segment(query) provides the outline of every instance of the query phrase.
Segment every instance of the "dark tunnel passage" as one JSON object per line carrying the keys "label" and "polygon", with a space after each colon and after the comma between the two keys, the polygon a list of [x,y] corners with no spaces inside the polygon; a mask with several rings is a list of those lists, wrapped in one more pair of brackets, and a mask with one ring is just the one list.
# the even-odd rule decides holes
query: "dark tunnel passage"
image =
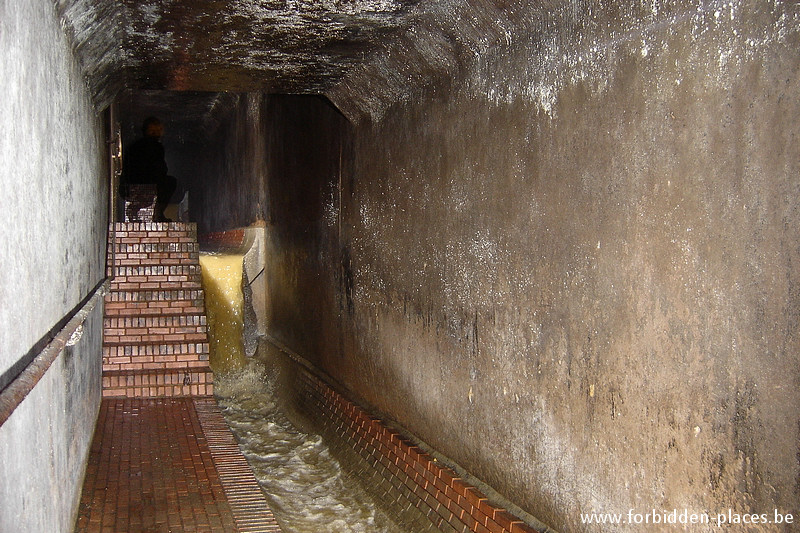
{"label": "dark tunnel passage", "polygon": [[200,235],[257,228],[263,255],[264,292],[258,300],[267,335],[336,383],[352,403],[393,424],[526,515],[558,531],[606,531],[598,516],[620,516],[620,531],[675,529],[663,517],[684,513],[710,519],[702,531],[757,515],[768,531],[793,531],[800,501],[800,238],[800,6],[788,1],[569,2],[361,0],[338,2],[32,0],[0,3],[0,111],[8,126],[0,131],[3,224],[0,233],[0,395],[52,344],[69,317],[86,308],[78,334],[61,345],[29,394],[11,410],[1,395],[0,531],[69,531],[74,523],[91,438],[101,399],[102,306],[87,308],[105,279],[106,245],[113,193],[108,150],[118,123],[125,147],[138,136],[142,119],[153,114],[164,122],[167,162]]}

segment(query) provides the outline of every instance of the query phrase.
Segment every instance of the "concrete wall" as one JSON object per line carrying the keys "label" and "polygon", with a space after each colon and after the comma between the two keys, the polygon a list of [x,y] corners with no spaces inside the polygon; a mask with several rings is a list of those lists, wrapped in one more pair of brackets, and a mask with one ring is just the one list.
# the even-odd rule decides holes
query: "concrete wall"
{"label": "concrete wall", "polygon": [[[102,122],[93,106],[71,48],[49,0],[36,0],[27,2],[0,2],[0,115],[5,119],[0,134],[0,210],[5,218],[0,228],[0,258],[3,279],[0,289],[0,372],[5,376],[16,363],[91,291],[104,276],[107,195]],[[79,343],[65,350],[37,386],[0,429],[0,531],[70,531],[80,495],[82,476],[100,398],[102,306],[98,306],[84,326],[84,333]]]}
{"label": "concrete wall", "polygon": [[266,295],[257,299],[266,302],[265,319],[271,335],[286,342],[299,352],[312,357],[337,346],[341,328],[339,323],[340,265],[338,199],[340,165],[347,147],[347,120],[322,97],[248,94],[240,97],[225,111],[218,111],[219,125],[216,136],[196,157],[199,172],[190,192],[193,214],[201,232],[223,231],[256,224],[265,226],[263,249],[265,268]]}
{"label": "concrete wall", "polygon": [[735,1],[621,6],[591,1],[527,8],[535,29],[508,35],[508,43],[480,55],[447,90],[432,90],[427,97],[392,106],[356,130],[352,186],[343,189],[344,242],[350,258],[352,301],[343,348],[322,353],[323,367],[368,403],[374,405],[546,523],[563,531],[601,531],[581,523],[579,513],[687,509],[691,512],[797,513],[800,493],[799,255],[800,13],[796,3]]}
{"label": "concrete wall", "polygon": [[[615,3],[583,2],[517,5],[498,41],[474,53],[452,46],[457,73],[445,82],[419,85],[408,97],[378,104],[379,77],[398,73],[364,70],[361,101],[356,80],[335,94],[341,103],[353,91],[349,115],[360,122],[351,131],[323,101],[270,98],[256,140],[266,145],[268,313],[272,333],[288,347],[312,360],[350,389],[354,397],[382,412],[549,525],[563,531],[601,531],[581,522],[580,513],[670,511],[798,514],[800,490],[800,365],[798,269],[800,94],[800,11],[794,2]],[[236,208],[252,215],[253,199],[241,198],[226,206],[228,221],[210,229],[227,230],[236,222]]]}
{"label": "concrete wall", "polygon": [[213,131],[208,131],[208,138],[200,138],[197,143],[187,145],[183,147],[165,143],[165,149],[170,151],[169,155],[175,163],[170,163],[181,183],[189,192],[190,219],[198,222],[198,231],[202,233],[246,226],[256,221],[265,219],[267,208],[267,144],[266,97],[258,93],[237,95],[221,100],[214,112]]}
{"label": "concrete wall", "polygon": [[269,211],[266,232],[266,280],[268,295],[267,323],[270,334],[300,353],[316,359],[323,353],[336,353],[339,348],[342,287],[340,269],[338,194],[341,154],[345,147],[346,120],[324,99],[315,97],[287,97],[270,97],[269,177]]}

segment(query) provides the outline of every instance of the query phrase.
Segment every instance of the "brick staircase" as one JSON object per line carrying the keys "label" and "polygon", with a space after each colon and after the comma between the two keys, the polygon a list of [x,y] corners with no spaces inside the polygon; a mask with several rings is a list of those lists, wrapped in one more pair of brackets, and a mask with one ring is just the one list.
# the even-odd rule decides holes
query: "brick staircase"
{"label": "brick staircase", "polygon": [[103,397],[118,397],[209,396],[213,394],[213,375],[209,365],[209,347],[199,261],[196,225],[191,223],[127,223],[114,223],[115,243],[109,242],[109,275],[113,274],[110,292],[106,295],[104,323],[103,358]]}

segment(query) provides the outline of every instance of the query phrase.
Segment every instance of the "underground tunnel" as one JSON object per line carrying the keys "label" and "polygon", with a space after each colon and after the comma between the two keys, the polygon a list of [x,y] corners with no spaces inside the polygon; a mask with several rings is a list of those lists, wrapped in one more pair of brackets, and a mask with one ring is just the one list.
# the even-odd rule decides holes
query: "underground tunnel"
{"label": "underground tunnel", "polygon": [[[292,427],[349,470],[353,493],[364,490],[380,517],[353,531],[629,531],[796,531],[800,508],[800,269],[800,146],[800,6],[780,0],[570,1],[565,2],[380,0],[280,1],[32,0],[0,3],[0,83],[2,200],[0,318],[0,531],[74,531],[80,524],[84,483],[94,475],[93,437],[103,434],[106,412],[145,420],[148,408],[182,400],[195,437],[176,449],[205,444],[209,420],[233,434],[257,475],[259,467],[240,418],[274,421],[265,409],[275,403]],[[109,312],[137,307],[119,289],[123,246],[155,249],[172,232],[192,260],[221,251],[242,255],[242,380],[232,383],[224,371],[173,372],[192,393],[172,400],[162,381],[124,401],[108,388],[109,320]],[[127,222],[118,183],[126,154],[148,115],[161,118],[167,167],[178,183],[164,226]],[[301,511],[287,519],[269,492],[282,490],[259,478],[255,485],[287,532],[304,519]],[[160,263],[148,276],[199,276],[200,265]],[[231,508],[236,524],[222,511],[218,531],[246,530],[247,512]],[[143,355],[187,355],[153,340]],[[316,531],[344,532],[353,525],[331,519]],[[197,365],[208,364],[210,346],[197,340]],[[109,450],[107,468],[119,468],[128,456]],[[252,399],[246,385],[263,387],[271,395]],[[137,288],[138,293],[191,290]]]}

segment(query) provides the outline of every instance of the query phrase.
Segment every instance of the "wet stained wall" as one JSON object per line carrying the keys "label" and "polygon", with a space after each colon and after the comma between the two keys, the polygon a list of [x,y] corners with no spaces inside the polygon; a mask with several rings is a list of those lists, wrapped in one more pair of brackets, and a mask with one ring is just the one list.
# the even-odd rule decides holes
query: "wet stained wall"
{"label": "wet stained wall", "polygon": [[191,208],[202,231],[211,232],[252,225],[265,226],[267,304],[265,312],[271,335],[311,358],[339,347],[339,320],[340,270],[338,196],[340,176],[347,144],[348,121],[324,98],[315,96],[266,95],[249,93],[230,100],[219,112],[219,125],[210,143],[195,155],[199,171],[190,193],[190,202],[200,206]]}
{"label": "wet stained wall", "polygon": [[[225,94],[217,102],[218,111],[211,116],[216,117],[209,124],[208,137],[197,135],[195,141],[177,145],[173,155],[180,166],[178,179],[189,195],[190,219],[199,221],[199,232],[208,231],[212,228],[245,226],[257,220],[264,220],[266,209],[267,164],[266,139],[266,114],[262,108],[265,97],[260,94]],[[237,209],[218,209],[222,205],[235,205]]]}
{"label": "wet stained wall", "polygon": [[[445,82],[417,85],[412,97],[383,100],[367,91],[379,77],[403,76],[366,67],[333,98],[354,122],[350,128],[323,102],[294,97],[263,99],[258,138],[267,161],[268,314],[273,335],[347,386],[355,398],[392,419],[549,525],[564,531],[599,531],[580,522],[580,513],[687,509],[691,512],[796,513],[800,486],[800,410],[798,254],[800,12],[793,2],[638,3],[624,7],[599,1],[520,8],[515,29],[477,54],[456,56],[458,74]],[[239,208],[256,221],[253,198],[239,198]]]}
{"label": "wet stained wall", "polygon": [[323,354],[336,354],[340,349],[341,322],[341,304],[340,268],[338,194],[344,154],[347,149],[347,121],[322,97],[274,96],[269,98],[270,136],[268,141],[270,178],[268,187],[269,207],[267,216],[266,249],[267,266],[265,270],[268,299],[267,321],[270,334],[301,353],[317,360]]}
{"label": "wet stained wall", "polygon": [[[0,209],[5,217],[0,229],[0,368],[3,388],[43,346],[49,331],[71,312],[104,277],[108,195],[103,115],[94,107],[69,41],[56,17],[53,1],[39,0],[27,2],[0,2],[0,112],[5,124],[0,133]],[[72,526],[80,496],[82,477],[100,399],[101,369],[102,306],[98,304],[84,324],[83,335],[76,344],[65,349],[33,390],[0,429],[0,531],[68,531]]]}
{"label": "wet stained wall", "polygon": [[449,91],[384,109],[377,121],[356,128],[352,188],[343,191],[344,241],[351,259],[352,305],[342,360],[325,359],[325,368],[358,394],[546,523],[565,531],[593,530],[579,521],[579,513],[687,509],[698,512],[796,512],[800,487],[798,361],[798,196],[800,192],[799,13],[796,4],[759,2],[685,4],[661,9],[659,2],[626,9],[599,2],[535,13],[541,22],[534,33],[509,36],[509,43],[480,56]]}

